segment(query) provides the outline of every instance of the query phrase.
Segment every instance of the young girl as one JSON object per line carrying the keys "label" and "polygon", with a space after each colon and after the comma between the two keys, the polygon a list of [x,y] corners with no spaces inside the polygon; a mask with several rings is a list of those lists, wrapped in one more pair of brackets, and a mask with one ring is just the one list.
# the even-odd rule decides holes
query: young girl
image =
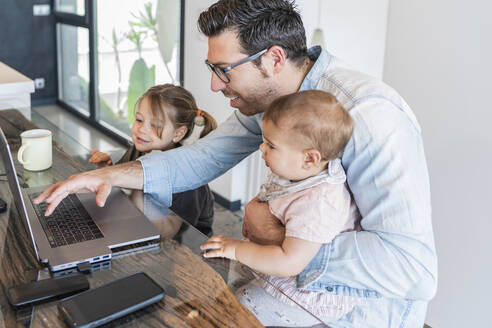
{"label": "young girl", "polygon": [[273,102],[264,114],[262,125],[264,140],[260,147],[264,161],[271,171],[258,196],[260,200],[267,201],[271,213],[276,216],[285,227],[285,238],[282,245],[261,245],[248,241],[235,240],[218,235],[212,237],[202,246],[202,250],[209,250],[204,257],[224,257],[237,260],[260,272],[261,280],[255,280],[240,288],[237,293],[238,299],[255,314],[264,326],[310,326],[318,321],[294,304],[293,300],[326,322],[333,321],[350,311],[356,303],[356,298],[341,296],[298,288],[296,278],[311,262],[319,260],[316,256],[324,244],[329,243],[339,233],[355,229],[358,219],[358,212],[345,183],[346,177],[339,158],[351,136],[353,127],[350,116],[331,94],[316,90],[309,90],[281,97]]}
{"label": "young girl", "polygon": [[[131,135],[133,144],[116,164],[132,161],[143,155],[152,151],[164,151],[174,148],[179,147],[181,142],[191,135],[195,125],[204,126],[199,138],[203,137],[216,128],[217,124],[213,117],[204,111],[197,108],[195,100],[191,93],[182,87],[169,84],[153,86],[143,94],[136,103],[136,109],[135,120],[131,129]],[[202,232],[210,236],[212,232],[213,214],[213,206],[214,198],[207,184],[196,189],[174,194],[171,209],[180,216],[196,227]],[[112,161],[109,155],[94,149],[88,162],[100,165],[111,165]]]}

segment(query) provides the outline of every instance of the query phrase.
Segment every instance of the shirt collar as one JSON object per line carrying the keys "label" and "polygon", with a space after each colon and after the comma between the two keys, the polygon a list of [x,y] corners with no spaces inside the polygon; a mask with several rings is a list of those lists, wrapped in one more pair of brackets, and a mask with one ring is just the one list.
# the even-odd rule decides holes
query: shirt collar
{"label": "shirt collar", "polygon": [[312,46],[308,51],[308,55],[310,59],[314,61],[314,64],[301,85],[299,91],[316,89],[315,88],[321,77],[326,71],[331,62],[332,56],[328,52],[324,50],[319,46]]}

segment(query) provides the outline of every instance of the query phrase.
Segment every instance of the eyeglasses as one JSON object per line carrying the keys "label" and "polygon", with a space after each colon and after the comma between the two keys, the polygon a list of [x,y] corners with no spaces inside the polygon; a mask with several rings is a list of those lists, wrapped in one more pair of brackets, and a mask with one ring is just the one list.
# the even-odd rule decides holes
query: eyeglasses
{"label": "eyeglasses", "polygon": [[210,63],[208,60],[205,60],[205,63],[210,70],[212,72],[216,74],[219,78],[219,79],[225,83],[229,83],[230,82],[230,78],[227,73],[228,72],[234,68],[245,63],[252,61],[258,58],[268,51],[268,48],[267,48],[255,54],[227,67],[223,68],[220,67]]}

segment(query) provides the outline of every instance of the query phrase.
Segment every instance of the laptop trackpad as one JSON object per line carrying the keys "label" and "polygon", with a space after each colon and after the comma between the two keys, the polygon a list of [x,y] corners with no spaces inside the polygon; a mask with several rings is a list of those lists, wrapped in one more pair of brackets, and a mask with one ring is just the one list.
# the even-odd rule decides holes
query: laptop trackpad
{"label": "laptop trackpad", "polygon": [[102,232],[108,245],[113,245],[152,237],[159,234],[158,230],[154,226],[136,207],[126,195],[119,189],[114,188],[108,198],[104,207],[100,207],[95,203],[95,194],[78,194],[78,196],[84,206]]}

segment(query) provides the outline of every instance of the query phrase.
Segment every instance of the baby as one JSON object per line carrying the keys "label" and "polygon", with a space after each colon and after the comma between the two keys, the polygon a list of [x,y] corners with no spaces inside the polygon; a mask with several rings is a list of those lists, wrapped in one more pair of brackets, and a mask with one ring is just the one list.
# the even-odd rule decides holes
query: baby
{"label": "baby", "polygon": [[359,218],[357,209],[346,184],[346,176],[339,158],[351,137],[353,125],[350,115],[331,94],[316,90],[308,90],[281,97],[274,101],[264,113],[262,125],[264,140],[260,147],[264,161],[271,171],[258,196],[260,200],[268,202],[269,209],[285,227],[285,238],[282,245],[260,245],[249,241],[237,240],[218,235],[210,238],[201,248],[207,251],[204,257],[224,257],[239,261],[260,272],[262,279],[251,282],[239,289],[237,295],[240,301],[254,313],[265,326],[314,325],[316,320],[293,303],[293,300],[327,322],[335,320],[350,311],[356,303],[356,298],[312,291],[297,287],[296,278],[311,262],[317,260],[316,256],[324,244],[330,243],[337,234],[355,229]]}

